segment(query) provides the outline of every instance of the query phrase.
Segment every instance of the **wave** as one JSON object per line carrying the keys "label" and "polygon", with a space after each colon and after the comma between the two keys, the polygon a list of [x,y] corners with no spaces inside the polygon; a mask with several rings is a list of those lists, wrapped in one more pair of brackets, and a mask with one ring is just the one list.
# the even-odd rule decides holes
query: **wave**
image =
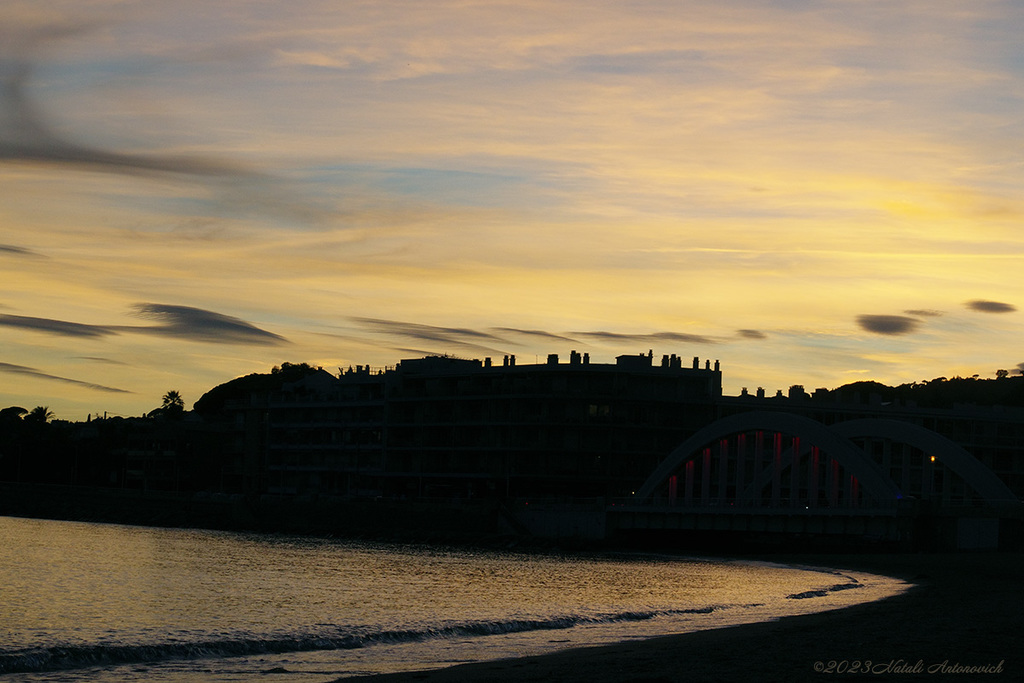
{"label": "wave", "polygon": [[789,599],[805,599],[817,597],[823,597],[831,593],[846,590],[864,588],[864,585],[858,582],[854,579],[851,583],[836,584],[825,589],[811,590],[785,596]]}
{"label": "wave", "polygon": [[723,609],[761,606],[760,605],[715,605],[700,608],[636,611],[599,615],[568,615],[537,619],[469,622],[433,628],[368,632],[340,632],[332,634],[303,634],[281,637],[256,637],[219,640],[146,644],[98,644],[64,645],[18,650],[0,654],[0,674],[60,671],[90,667],[148,663],[148,662],[277,654],[314,651],[355,649],[378,644],[392,644],[455,637],[476,637],[534,631],[567,629],[586,624],[605,624],[648,620],[656,617],[692,614],[708,614]]}

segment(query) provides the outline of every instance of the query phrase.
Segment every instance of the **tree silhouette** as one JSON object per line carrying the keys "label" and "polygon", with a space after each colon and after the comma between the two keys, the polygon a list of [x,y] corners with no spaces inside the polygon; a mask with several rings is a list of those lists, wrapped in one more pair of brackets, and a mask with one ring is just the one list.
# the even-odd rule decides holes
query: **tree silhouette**
{"label": "tree silhouette", "polygon": [[0,410],[0,424],[4,424],[18,422],[22,420],[23,416],[27,414],[28,410],[19,406],[11,406]]}
{"label": "tree silhouette", "polygon": [[185,405],[180,393],[176,390],[170,390],[163,396],[161,408],[165,411],[172,412],[180,412],[184,411]]}
{"label": "tree silhouette", "polygon": [[38,406],[29,411],[24,419],[27,421],[40,424],[44,424],[55,417],[54,413],[45,406]]}
{"label": "tree silhouette", "polygon": [[148,417],[159,417],[176,420],[181,419],[185,411],[185,405],[180,393],[176,390],[170,390],[163,397],[161,406],[148,413]]}

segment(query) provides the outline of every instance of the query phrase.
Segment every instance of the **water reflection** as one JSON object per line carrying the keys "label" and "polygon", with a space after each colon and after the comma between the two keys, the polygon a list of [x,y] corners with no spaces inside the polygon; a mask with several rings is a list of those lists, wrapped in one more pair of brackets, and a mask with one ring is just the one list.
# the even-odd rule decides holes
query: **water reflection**
{"label": "water reflection", "polygon": [[[204,531],[0,518],[0,604],[5,605],[7,638],[0,648],[0,670],[66,667],[63,676],[88,661],[110,664],[105,669],[78,670],[77,680],[115,681],[128,674],[119,664],[154,662],[164,672],[195,667],[198,656],[216,681],[239,667],[251,674],[275,655],[292,666],[299,661],[335,671],[341,662],[386,671],[393,658],[420,666],[426,661],[503,656],[552,647],[553,640],[575,645],[756,620],[872,599],[895,589],[897,582],[741,563],[662,558],[563,557],[387,545]],[[863,587],[796,602],[785,597],[852,580]],[[370,648],[344,653],[346,647],[373,644]],[[552,637],[552,628],[567,635]]]}

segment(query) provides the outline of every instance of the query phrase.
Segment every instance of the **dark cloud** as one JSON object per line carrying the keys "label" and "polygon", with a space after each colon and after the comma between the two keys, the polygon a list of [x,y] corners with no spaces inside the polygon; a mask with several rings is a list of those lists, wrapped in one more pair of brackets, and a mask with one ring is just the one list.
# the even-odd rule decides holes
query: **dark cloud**
{"label": "dark cloud", "polygon": [[0,314],[0,325],[25,329],[65,336],[84,338],[98,338],[118,334],[113,328],[51,319],[13,315]]}
{"label": "dark cloud", "polygon": [[578,341],[569,337],[540,330],[526,330],[514,328],[500,327],[492,328],[500,332],[504,332],[516,335],[534,337],[538,337],[546,340],[575,342]]}
{"label": "dark cloud", "polygon": [[62,382],[84,387],[95,390],[110,393],[135,393],[126,390],[54,375],[29,367],[7,363],[0,362],[0,372],[5,372],[9,373]]}
{"label": "dark cloud", "polygon": [[618,343],[625,342],[672,342],[709,344],[718,343],[713,339],[699,335],[671,332],[662,332],[646,334],[627,334],[602,331],[592,332],[571,332],[575,335],[595,339],[602,341]]}
{"label": "dark cloud", "polygon": [[450,343],[466,343],[466,339],[472,342],[491,342],[508,343],[505,339],[489,333],[467,328],[443,327],[421,324],[370,318],[352,318],[358,323],[375,331],[428,341]]}
{"label": "dark cloud", "polygon": [[25,29],[15,38],[12,32],[4,31],[0,37],[8,43],[0,57],[0,160],[80,166],[121,173],[147,172],[230,177],[255,175],[238,166],[206,158],[162,155],[131,154],[95,148],[64,137],[54,131],[29,96],[28,89],[37,52],[48,43],[83,33],[96,26],[83,23],[63,23]]}
{"label": "dark cloud", "polygon": [[915,309],[913,310],[906,310],[903,312],[910,316],[925,317],[939,317],[945,314],[941,311],[929,309]]}
{"label": "dark cloud", "polygon": [[288,344],[288,340],[276,334],[263,330],[249,323],[237,318],[202,309],[184,306],[148,303],[142,303],[135,307],[137,315],[158,321],[160,325],[145,327],[137,327],[133,326],[118,328],[130,331],[141,332],[205,342],[266,345]]}
{"label": "dark cloud", "polygon": [[737,331],[737,333],[741,338],[748,339],[759,340],[766,339],[767,335],[761,331],[749,329],[742,329]]}
{"label": "dark cloud", "polygon": [[875,315],[865,314],[857,317],[857,322],[863,330],[884,335],[901,335],[913,332],[921,322],[911,317],[896,315]]}
{"label": "dark cloud", "polygon": [[232,162],[205,156],[133,153],[101,148],[63,135],[55,130],[30,96],[31,77],[42,49],[56,41],[101,28],[97,23],[68,23],[23,27],[16,26],[0,27],[0,162],[33,163],[76,169],[88,169],[133,176],[148,175],[177,178],[188,181],[209,195],[212,210],[261,217],[269,213],[280,217],[305,223],[321,221],[332,216],[335,211],[316,198],[299,196],[292,185],[284,180]]}
{"label": "dark cloud", "polygon": [[0,314],[0,325],[77,338],[99,338],[126,332],[144,333],[207,342],[270,345],[289,343],[285,338],[259,328],[240,319],[201,309],[183,306],[144,303],[137,305],[135,309],[137,315],[158,321],[163,324],[148,326],[104,326],[84,324],[45,318]]}
{"label": "dark cloud", "polygon": [[90,361],[100,363],[114,365],[127,366],[128,364],[124,362],[112,359],[102,357],[88,356],[79,356],[78,359]]}
{"label": "dark cloud", "polygon": [[965,304],[968,308],[975,311],[991,313],[1002,313],[1013,312],[1017,310],[1015,306],[1011,304],[993,301],[981,300],[972,300]]}
{"label": "dark cloud", "polygon": [[0,244],[0,254],[9,254],[17,256],[40,257],[43,255],[31,250],[13,245],[4,244]]}

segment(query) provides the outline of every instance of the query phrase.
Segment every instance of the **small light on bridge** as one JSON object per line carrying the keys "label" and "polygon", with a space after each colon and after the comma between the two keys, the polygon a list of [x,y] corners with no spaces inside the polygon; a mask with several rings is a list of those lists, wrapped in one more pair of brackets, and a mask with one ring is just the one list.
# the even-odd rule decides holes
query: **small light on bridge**
{"label": "small light on bridge", "polygon": [[935,462],[936,458],[933,454],[930,458],[931,462]]}

